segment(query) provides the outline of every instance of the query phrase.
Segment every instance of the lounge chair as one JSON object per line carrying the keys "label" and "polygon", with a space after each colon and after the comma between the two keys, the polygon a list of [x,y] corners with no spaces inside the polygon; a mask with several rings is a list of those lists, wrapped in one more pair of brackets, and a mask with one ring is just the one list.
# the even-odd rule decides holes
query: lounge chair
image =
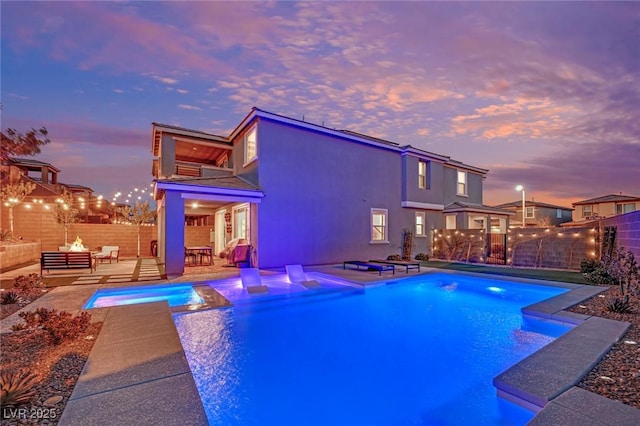
{"label": "lounge chair", "polygon": [[367,270],[374,270],[378,271],[381,277],[382,272],[390,270],[395,274],[395,265],[381,264],[371,263],[363,261],[354,260],[352,261],[347,261],[343,262],[343,269],[346,269],[346,265],[351,265],[356,266],[359,271],[361,266],[367,268]]}
{"label": "lounge chair", "polygon": [[245,268],[240,270],[240,274],[243,287],[246,289],[249,294],[265,293],[269,291],[268,287],[262,284],[262,283],[259,271],[257,268]]}
{"label": "lounge chair", "polygon": [[410,269],[417,269],[419,273],[420,271],[420,263],[416,262],[404,261],[382,260],[371,260],[368,262],[374,263],[378,263],[398,266],[402,266],[406,267],[406,273],[408,273]]}
{"label": "lounge chair", "polygon": [[100,252],[95,254],[94,257],[95,259],[100,261],[101,263],[108,258],[110,264],[111,263],[114,258],[118,264],[119,260],[119,246],[103,246]]}
{"label": "lounge chair", "polygon": [[307,288],[319,287],[321,285],[315,280],[308,280],[303,270],[302,266],[298,264],[299,265],[286,265],[285,268],[289,279],[291,283],[299,284]]}

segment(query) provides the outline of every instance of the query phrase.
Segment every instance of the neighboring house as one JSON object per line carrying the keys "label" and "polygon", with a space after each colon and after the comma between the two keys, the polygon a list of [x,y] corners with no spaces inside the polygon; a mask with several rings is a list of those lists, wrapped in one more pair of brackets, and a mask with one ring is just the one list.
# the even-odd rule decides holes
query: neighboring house
{"label": "neighboring house", "polygon": [[214,253],[219,253],[232,238],[245,238],[256,248],[255,261],[259,267],[278,267],[288,264],[325,264],[357,259],[367,260],[400,253],[403,229],[411,229],[414,235],[413,254],[431,250],[431,229],[445,227],[445,221],[456,228],[483,227],[491,226],[505,233],[510,213],[482,205],[482,186],[488,170],[452,160],[448,157],[353,132],[332,129],[254,108],[228,137],[161,124],[153,123],[152,153],[155,182],[154,192],[158,207],[158,255],[165,262],[167,274],[180,274],[184,271],[185,219],[197,211],[214,216],[213,237]]}
{"label": "neighboring house", "polygon": [[74,207],[78,208],[80,220],[98,222],[102,219],[101,210],[95,207],[95,203],[91,203],[94,199],[92,188],[80,185],[60,183],[58,179],[59,169],[48,163],[32,159],[10,158],[7,165],[0,166],[0,171],[2,184],[10,183],[29,182],[35,185],[34,190],[25,197],[24,203],[27,208],[33,203],[54,204],[64,192],[70,193],[74,200]]}
{"label": "neighboring house", "polygon": [[633,212],[640,209],[640,197],[623,195],[622,194],[616,195],[613,194],[589,199],[573,203],[575,210],[574,222],[579,222],[605,218],[621,214]]}
{"label": "neighboring house", "polygon": [[[525,199],[525,226],[545,227],[552,226],[557,226],[563,223],[571,221],[573,209],[571,208],[545,203],[532,200],[527,202]],[[506,210],[515,213],[510,222],[511,226],[522,227],[523,218],[522,211],[522,200],[506,203],[495,206],[495,208]]]}

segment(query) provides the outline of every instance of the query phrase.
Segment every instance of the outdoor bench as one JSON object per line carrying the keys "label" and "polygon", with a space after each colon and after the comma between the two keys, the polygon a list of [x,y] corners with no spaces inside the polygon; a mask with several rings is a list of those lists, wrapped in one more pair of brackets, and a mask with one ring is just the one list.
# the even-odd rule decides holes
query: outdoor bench
{"label": "outdoor bench", "polygon": [[343,269],[346,269],[346,265],[352,265],[356,266],[359,271],[361,266],[367,268],[367,270],[378,270],[380,277],[383,271],[391,270],[395,275],[395,269],[394,265],[380,264],[375,264],[362,261],[344,261],[343,264]]}
{"label": "outdoor bench", "polygon": [[44,269],[48,271],[51,269],[79,269],[88,268],[93,272],[93,259],[90,252],[73,252],[70,251],[66,252],[41,252],[41,276]]}
{"label": "outdoor bench", "polygon": [[398,266],[402,266],[406,267],[406,273],[408,273],[410,269],[417,269],[419,273],[420,271],[420,263],[416,262],[404,261],[379,260],[378,260],[371,260],[368,262],[376,263],[392,265]]}

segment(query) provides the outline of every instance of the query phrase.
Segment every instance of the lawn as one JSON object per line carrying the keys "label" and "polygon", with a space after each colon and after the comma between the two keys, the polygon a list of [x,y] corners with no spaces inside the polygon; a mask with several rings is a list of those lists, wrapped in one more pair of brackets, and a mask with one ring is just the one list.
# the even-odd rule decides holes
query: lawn
{"label": "lawn", "polygon": [[500,275],[515,277],[565,282],[581,284],[591,284],[584,280],[583,275],[579,272],[558,270],[538,269],[498,266],[490,266],[482,264],[472,264],[456,262],[440,261],[422,261],[421,265],[427,267],[452,270]]}

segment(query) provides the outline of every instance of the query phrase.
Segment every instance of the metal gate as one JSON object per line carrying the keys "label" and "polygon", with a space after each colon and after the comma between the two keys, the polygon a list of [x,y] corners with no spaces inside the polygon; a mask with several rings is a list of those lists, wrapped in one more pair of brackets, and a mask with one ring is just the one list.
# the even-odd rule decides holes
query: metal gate
{"label": "metal gate", "polygon": [[487,241],[486,248],[487,246],[486,261],[487,264],[494,264],[507,265],[507,238],[506,234],[487,233]]}

